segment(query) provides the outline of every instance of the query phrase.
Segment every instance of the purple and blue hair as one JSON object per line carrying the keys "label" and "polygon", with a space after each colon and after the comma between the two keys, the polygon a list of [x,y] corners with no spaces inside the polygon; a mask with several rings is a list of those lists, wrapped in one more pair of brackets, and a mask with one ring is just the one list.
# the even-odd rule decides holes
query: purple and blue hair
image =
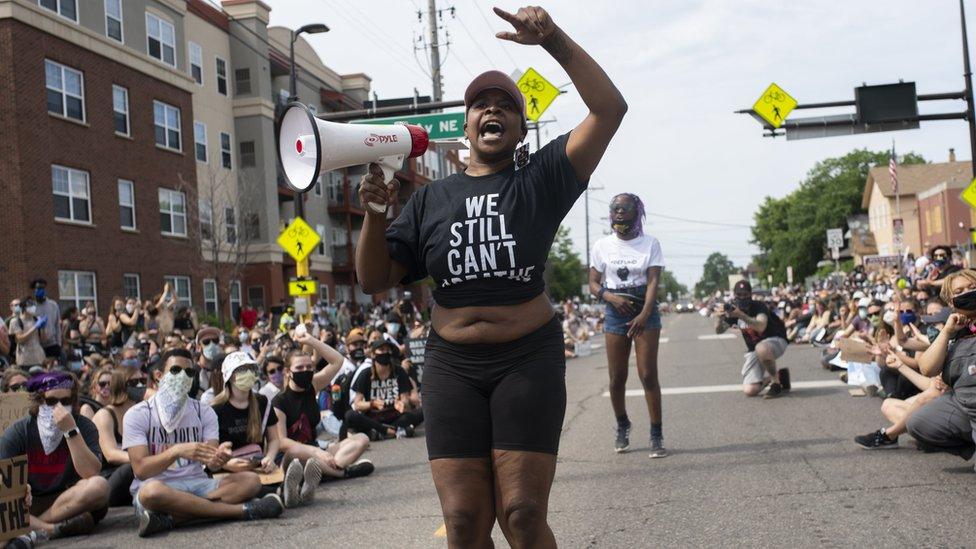
{"label": "purple and blue hair", "polygon": [[[612,205],[615,200],[622,197],[630,198],[634,203],[637,211],[636,226],[636,234],[643,235],[643,225],[645,220],[646,214],[644,205],[642,201],[636,194],[630,193],[621,193],[612,197],[610,203],[610,213],[613,213]],[[613,224],[612,214],[610,217],[611,228]]]}

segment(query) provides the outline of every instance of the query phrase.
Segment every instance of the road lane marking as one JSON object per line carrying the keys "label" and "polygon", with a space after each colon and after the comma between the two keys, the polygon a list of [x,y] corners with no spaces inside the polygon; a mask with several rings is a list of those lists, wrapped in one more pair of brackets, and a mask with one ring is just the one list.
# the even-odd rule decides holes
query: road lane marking
{"label": "road lane marking", "polygon": [[735,339],[737,336],[731,333],[727,333],[723,334],[715,334],[699,335],[697,339],[700,340],[710,340],[731,339]]}
{"label": "road lane marking", "polygon": [[440,538],[446,537],[446,526],[447,525],[443,524],[435,531],[434,536],[437,537],[442,537]]}
{"label": "road lane marking", "polygon": [[659,343],[667,343],[669,342],[669,338],[664,337],[659,339]]}
{"label": "road lane marking", "polygon": [[[730,392],[742,392],[742,384],[731,384],[729,385],[695,386],[662,388],[662,395],[700,394]],[[842,388],[848,386],[838,380],[821,380],[819,381],[796,381],[791,383],[792,389],[804,389],[829,387]],[[644,396],[644,391],[641,389],[632,389],[626,391],[625,396],[629,397]],[[610,397],[609,391],[603,393],[603,397]]]}

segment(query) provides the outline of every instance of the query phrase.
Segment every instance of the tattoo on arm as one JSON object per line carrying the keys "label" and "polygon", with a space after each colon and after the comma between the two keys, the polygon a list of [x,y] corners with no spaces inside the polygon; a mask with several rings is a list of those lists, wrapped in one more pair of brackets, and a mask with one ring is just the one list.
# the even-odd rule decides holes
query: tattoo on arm
{"label": "tattoo on arm", "polygon": [[571,61],[573,56],[572,48],[566,40],[565,34],[561,30],[557,30],[543,43],[543,47],[561,64],[565,64]]}

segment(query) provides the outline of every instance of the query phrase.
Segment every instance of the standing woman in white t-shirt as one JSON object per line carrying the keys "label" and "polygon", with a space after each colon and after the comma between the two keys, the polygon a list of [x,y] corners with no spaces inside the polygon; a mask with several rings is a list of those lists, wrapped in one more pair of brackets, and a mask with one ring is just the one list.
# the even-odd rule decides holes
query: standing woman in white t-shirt
{"label": "standing woman in white t-shirt", "polygon": [[629,447],[630,421],[626,412],[625,392],[632,341],[636,349],[637,368],[643,386],[651,424],[650,434],[651,458],[666,457],[667,453],[663,445],[661,395],[657,371],[657,360],[661,321],[657,305],[658,280],[665,261],[657,238],[643,233],[644,205],[638,196],[630,193],[621,193],[613,198],[610,205],[610,217],[613,234],[596,241],[592,249],[589,279],[590,292],[606,303],[604,332],[609,366],[611,404],[617,420],[615,452],[625,452]]}

